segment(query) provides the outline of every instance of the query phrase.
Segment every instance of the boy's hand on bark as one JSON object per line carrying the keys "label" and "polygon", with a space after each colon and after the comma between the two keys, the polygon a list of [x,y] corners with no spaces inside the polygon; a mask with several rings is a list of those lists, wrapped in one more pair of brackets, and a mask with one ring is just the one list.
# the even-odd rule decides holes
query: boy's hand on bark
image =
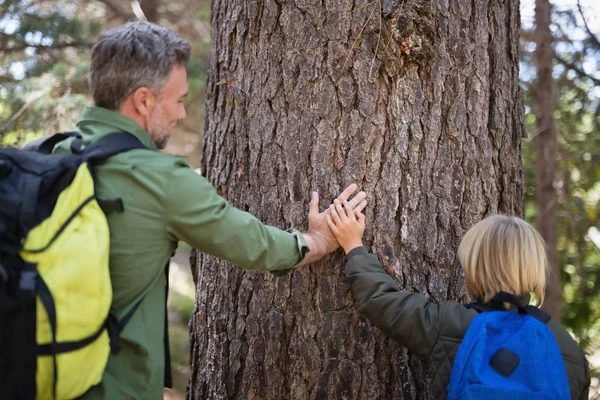
{"label": "boy's hand on bark", "polygon": [[328,224],[336,239],[347,254],[353,249],[362,245],[362,238],[365,228],[365,217],[360,210],[355,210],[346,200],[343,205],[337,198],[329,208],[326,216]]}

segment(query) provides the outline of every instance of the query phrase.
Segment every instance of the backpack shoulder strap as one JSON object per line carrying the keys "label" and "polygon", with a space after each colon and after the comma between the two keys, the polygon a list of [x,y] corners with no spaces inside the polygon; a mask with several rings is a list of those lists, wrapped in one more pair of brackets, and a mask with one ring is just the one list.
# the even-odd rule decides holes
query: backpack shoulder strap
{"label": "backpack shoulder strap", "polygon": [[534,306],[528,305],[524,307],[526,314],[531,316],[543,323],[546,324],[551,320],[551,316],[544,311],[539,308],[538,308]]}
{"label": "backpack shoulder strap", "polygon": [[502,303],[508,303],[513,305],[517,307],[519,313],[529,315],[535,318],[541,322],[545,324],[549,322],[551,318],[549,314],[538,308],[530,305],[522,306],[515,295],[502,291],[495,295],[491,302],[493,306],[497,307],[502,305]]}
{"label": "backpack shoulder strap", "polygon": [[519,314],[530,315],[546,325],[549,322],[551,318],[549,314],[538,308],[530,305],[522,306],[515,295],[505,292],[500,292],[494,296],[489,306],[479,303],[473,303],[467,304],[464,306],[470,309],[474,309],[479,313],[490,311],[506,311],[502,303],[508,303],[517,307]]}
{"label": "backpack shoulder strap", "polygon": [[470,304],[465,304],[465,307],[469,309],[473,309],[480,313],[488,311],[492,311],[493,310],[489,307],[480,303],[468,303]]}
{"label": "backpack shoulder strap", "polygon": [[[104,160],[117,154],[136,149],[148,149],[132,134],[124,132],[117,132],[108,135],[81,151],[81,141],[79,137],[72,143],[71,148],[74,154],[78,154],[86,161],[94,162]],[[98,197],[97,202],[106,215],[115,212],[123,212],[124,208],[121,198],[109,199],[99,199]]]}
{"label": "backpack shoulder strap", "polygon": [[61,133],[57,133],[51,136],[38,139],[32,141],[26,144],[23,148],[24,150],[33,151],[45,154],[50,154],[52,151],[55,145],[64,140],[71,137],[75,137],[80,136],[75,132],[65,132]]}
{"label": "backpack shoulder strap", "polygon": [[90,161],[96,161],[103,160],[120,153],[136,149],[148,149],[134,135],[124,132],[117,132],[104,137],[97,142],[89,146],[80,153],[83,158]]}

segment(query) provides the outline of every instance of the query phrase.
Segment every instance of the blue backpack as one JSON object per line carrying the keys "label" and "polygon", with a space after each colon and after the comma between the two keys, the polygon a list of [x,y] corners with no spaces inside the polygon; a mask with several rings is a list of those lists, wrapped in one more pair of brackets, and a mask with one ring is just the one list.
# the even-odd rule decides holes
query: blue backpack
{"label": "blue backpack", "polygon": [[[499,292],[493,299],[489,308],[480,304],[467,305],[481,313],[473,319],[459,348],[453,364],[447,400],[470,400],[475,399],[498,400],[515,400],[519,399],[536,400],[563,400],[571,398],[568,380],[562,356],[554,335],[546,325],[550,318],[548,314],[533,306],[520,306],[516,296],[505,292]],[[518,307],[518,313],[505,310],[502,303],[509,303]]]}

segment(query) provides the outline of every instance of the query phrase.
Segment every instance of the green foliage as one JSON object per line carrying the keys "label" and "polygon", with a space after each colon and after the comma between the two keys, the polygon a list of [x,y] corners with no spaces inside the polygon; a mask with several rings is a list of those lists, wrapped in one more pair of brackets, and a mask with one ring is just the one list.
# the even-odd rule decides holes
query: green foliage
{"label": "green foliage", "polygon": [[87,75],[89,68],[89,48],[90,36],[98,31],[99,25],[95,22],[84,22],[76,12],[76,5],[65,1],[35,2],[16,0],[6,0],[0,4],[0,52],[2,59],[0,66],[0,140],[5,142],[10,139],[1,139],[2,136],[15,137],[26,137],[25,133],[34,131],[36,135],[53,133],[72,127],[77,120],[77,116],[87,102]]}
{"label": "green foliage", "polygon": [[191,318],[194,306],[194,299],[187,296],[176,291],[171,291],[169,295],[169,306],[177,316],[181,322],[187,324]]}
{"label": "green foliage", "polygon": [[17,131],[13,131],[0,137],[0,146],[10,146],[21,147],[25,144],[33,140],[43,137],[45,134],[37,132]]}

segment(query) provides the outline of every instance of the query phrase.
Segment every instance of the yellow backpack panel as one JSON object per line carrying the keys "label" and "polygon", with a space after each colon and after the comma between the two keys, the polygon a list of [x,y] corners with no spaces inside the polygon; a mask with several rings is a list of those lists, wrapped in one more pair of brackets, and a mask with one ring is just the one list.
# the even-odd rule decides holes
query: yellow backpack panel
{"label": "yellow backpack panel", "polygon": [[[21,253],[22,260],[37,264],[37,270],[52,294],[57,313],[56,322],[56,342],[77,342],[92,336],[103,327],[110,311],[112,295],[108,262],[110,236],[106,217],[94,197],[94,184],[86,162],[79,167],[73,182],[61,193],[51,216],[29,232]],[[70,399],[80,396],[91,386],[99,383],[109,355],[110,349],[108,334],[105,330],[98,339],[78,350],[57,355],[57,382],[56,395],[58,399]],[[36,400],[52,399],[54,376],[52,356],[38,356]],[[52,330],[44,306],[38,297],[37,302],[37,344],[42,345],[52,343]],[[46,248],[69,218],[71,219],[57,238]],[[32,252],[27,249],[46,249],[40,252]]]}

